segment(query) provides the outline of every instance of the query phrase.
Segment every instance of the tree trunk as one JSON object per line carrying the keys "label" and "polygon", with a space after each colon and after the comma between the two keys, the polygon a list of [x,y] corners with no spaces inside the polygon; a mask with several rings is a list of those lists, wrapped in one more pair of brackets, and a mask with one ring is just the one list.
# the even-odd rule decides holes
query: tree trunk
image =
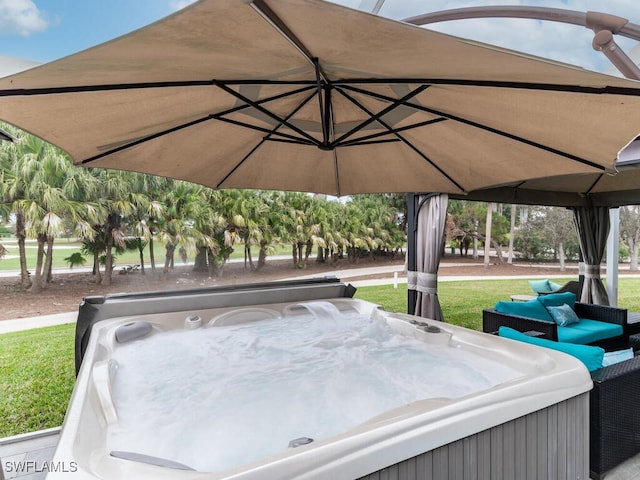
{"label": "tree trunk", "polygon": [[107,244],[107,248],[105,252],[104,265],[104,275],[100,281],[100,285],[111,285],[111,281],[112,277],[111,273],[113,272],[113,246],[110,240]]}
{"label": "tree trunk", "polygon": [[316,262],[319,263],[325,263],[324,253],[324,249],[320,246],[318,246],[317,251],[317,255]]}
{"label": "tree trunk", "polygon": [[149,239],[149,248],[150,262],[153,274],[154,273],[156,272],[156,267],[154,249],[154,245],[153,236],[151,235]]}
{"label": "tree trunk", "polygon": [[168,274],[169,270],[172,265],[173,258],[175,249],[175,245],[169,244],[166,246],[166,250],[165,261],[163,269],[163,273],[165,276]]}
{"label": "tree trunk", "polygon": [[[494,240],[491,240],[491,243],[496,252],[496,258],[498,263],[500,264],[504,264],[504,256],[502,252],[502,247],[499,243]],[[481,236],[483,235],[479,235],[479,238],[484,244],[485,251],[489,249],[488,243],[486,239]]]}
{"label": "tree trunk", "polygon": [[209,267],[207,259],[207,251],[208,251],[207,247],[198,247],[195,255],[193,271],[196,272],[207,272],[212,273],[209,271]]}
{"label": "tree trunk", "polygon": [[484,252],[484,267],[488,268],[490,261],[491,234],[492,220],[493,203],[489,203],[487,208],[486,223],[485,233]]}
{"label": "tree trunk", "polygon": [[47,248],[46,252],[44,268],[43,269],[42,288],[46,288],[46,285],[52,282],[52,270],[53,250],[53,246],[55,238],[54,236],[47,236]]}
{"label": "tree trunk", "polygon": [[46,241],[46,235],[42,234],[37,234],[37,249],[36,264],[34,278],[29,291],[33,293],[39,293],[42,289],[42,272],[44,260],[44,248]]}
{"label": "tree trunk", "polygon": [[497,257],[496,257],[499,264],[504,264],[504,258],[501,245],[499,244],[494,240],[492,240],[492,244],[494,248],[496,251]]}
{"label": "tree trunk", "polygon": [[560,271],[564,272],[566,270],[565,261],[565,254],[564,247],[562,242],[560,242],[559,247],[559,255]]}
{"label": "tree trunk", "polygon": [[511,208],[510,231],[509,241],[508,254],[508,259],[507,263],[512,265],[513,261],[513,257],[514,253],[513,251],[514,235],[515,230],[516,210],[516,205],[512,203]]}
{"label": "tree trunk", "polygon": [[313,246],[313,244],[311,240],[308,240],[306,243],[305,254],[305,259],[304,257],[305,263],[307,263],[310,256],[312,252]]}
{"label": "tree trunk", "polygon": [[138,239],[138,247],[140,263],[140,271],[142,275],[146,274],[145,270],[144,249],[142,239]]}
{"label": "tree trunk", "polygon": [[25,219],[23,213],[16,213],[16,234],[18,243],[21,277],[21,288],[26,289],[30,287],[31,285],[30,275],[27,267],[26,254],[26,232]]}
{"label": "tree trunk", "polygon": [[100,284],[107,286],[111,285],[112,278],[113,260],[113,232],[112,228],[108,228],[107,233],[107,240],[105,252],[105,271],[104,275],[101,280]]}
{"label": "tree trunk", "polygon": [[293,264],[294,268],[297,267],[297,243],[293,243],[292,246],[292,252]]}
{"label": "tree trunk", "polygon": [[216,256],[211,248],[207,248],[207,260],[209,271],[209,275],[212,277],[216,276],[220,278],[223,274],[223,271],[227,257],[223,258],[221,262],[217,262]]}
{"label": "tree trunk", "polygon": [[96,284],[100,284],[102,280],[102,275],[100,269],[100,255],[98,251],[95,251],[93,257],[94,255],[93,264],[93,272],[94,280]]}
{"label": "tree trunk", "polygon": [[267,258],[266,250],[267,242],[263,240],[262,239],[260,243],[259,258],[258,256],[257,270],[259,270],[263,268],[266,263],[266,256]]}
{"label": "tree trunk", "polygon": [[[250,269],[251,271],[255,271],[251,252],[251,248],[249,244],[245,244],[245,260],[246,258],[248,260]],[[245,261],[246,264],[246,260]]]}
{"label": "tree trunk", "polygon": [[638,244],[634,244],[632,248],[629,250],[631,250],[630,261],[630,271],[637,271],[639,270],[638,259],[638,254],[639,246]]}

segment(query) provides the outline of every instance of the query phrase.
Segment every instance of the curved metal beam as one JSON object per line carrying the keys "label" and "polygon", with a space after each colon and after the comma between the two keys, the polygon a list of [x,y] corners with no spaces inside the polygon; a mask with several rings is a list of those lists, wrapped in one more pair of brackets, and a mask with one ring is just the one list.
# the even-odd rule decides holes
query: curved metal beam
{"label": "curved metal beam", "polygon": [[613,40],[613,34],[621,35],[635,40],[640,41],[640,25],[630,23],[628,19],[600,12],[582,12],[555,8],[524,6],[485,6],[454,9],[420,15],[408,18],[402,21],[417,25],[423,25],[445,21],[480,18],[516,18],[544,20],[577,25],[593,30],[595,34],[593,45],[594,49],[602,52],[625,77],[635,79],[640,79],[640,69]]}

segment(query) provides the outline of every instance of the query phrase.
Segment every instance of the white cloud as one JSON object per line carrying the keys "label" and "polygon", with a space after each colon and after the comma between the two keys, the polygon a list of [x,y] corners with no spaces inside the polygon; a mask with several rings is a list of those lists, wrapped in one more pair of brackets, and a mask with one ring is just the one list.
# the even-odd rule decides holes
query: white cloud
{"label": "white cloud", "polygon": [[171,9],[176,10],[174,11],[180,10],[191,4],[195,2],[197,0],[171,0],[170,5]]}
{"label": "white cloud", "polygon": [[39,9],[31,0],[0,0],[0,35],[10,35],[15,34],[27,36],[35,32],[44,31],[48,26],[48,21],[45,13]]}

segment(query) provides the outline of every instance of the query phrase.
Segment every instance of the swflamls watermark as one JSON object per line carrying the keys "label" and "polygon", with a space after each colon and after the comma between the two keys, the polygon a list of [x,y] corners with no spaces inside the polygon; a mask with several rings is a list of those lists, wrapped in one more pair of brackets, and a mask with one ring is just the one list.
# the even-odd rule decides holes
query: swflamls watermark
{"label": "swflamls watermark", "polygon": [[43,461],[39,462],[35,461],[27,461],[1,460],[0,464],[4,470],[4,474],[16,474],[21,475],[46,472],[47,473],[75,473],[78,469],[77,462],[73,461],[68,462],[62,461]]}

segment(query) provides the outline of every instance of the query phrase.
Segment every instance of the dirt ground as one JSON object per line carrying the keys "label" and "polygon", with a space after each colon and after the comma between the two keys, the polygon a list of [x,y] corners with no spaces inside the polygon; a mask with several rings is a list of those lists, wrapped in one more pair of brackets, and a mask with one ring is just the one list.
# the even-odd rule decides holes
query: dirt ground
{"label": "dirt ground", "polygon": [[[305,269],[294,268],[290,260],[270,260],[261,271],[253,272],[242,263],[230,263],[225,266],[222,277],[212,278],[202,274],[195,274],[190,266],[177,266],[165,279],[147,269],[147,273],[119,274],[119,267],[114,270],[112,286],[96,285],[90,273],[55,274],[53,283],[39,294],[22,291],[18,286],[19,281],[18,277],[0,277],[0,320],[28,317],[74,311],[84,297],[114,293],[148,291],[168,289],[193,288],[204,286],[225,285],[273,281],[303,275],[336,275],[339,279],[341,270],[374,266],[396,265],[403,266],[404,259],[376,258],[375,262],[367,258],[362,258],[356,263],[350,263],[346,260],[340,260],[332,265],[317,263],[311,260]],[[539,265],[517,264],[511,265],[494,263],[484,269],[482,259],[476,260],[448,255],[442,260],[439,277],[454,276],[551,275],[562,273],[555,267],[543,264]],[[381,277],[375,274],[356,277],[349,276],[348,281]],[[566,272],[567,276],[577,275],[577,266],[570,266]],[[388,277],[389,273],[382,275]]]}

